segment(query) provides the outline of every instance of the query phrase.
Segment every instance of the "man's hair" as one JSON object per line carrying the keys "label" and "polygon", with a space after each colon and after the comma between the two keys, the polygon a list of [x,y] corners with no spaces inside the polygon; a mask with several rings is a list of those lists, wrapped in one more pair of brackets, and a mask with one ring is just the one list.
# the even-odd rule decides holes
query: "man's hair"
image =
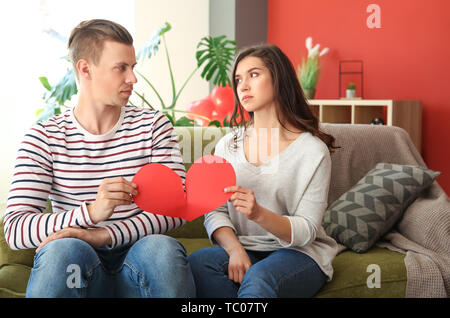
{"label": "man's hair", "polygon": [[76,65],[80,59],[86,59],[94,64],[98,64],[102,51],[103,51],[104,41],[110,40],[128,45],[133,45],[133,39],[131,35],[124,27],[117,23],[108,20],[100,19],[92,19],[94,20],[83,21],[76,27],[72,31],[68,42],[69,56],[74,68],[76,76],[78,77],[78,73]]}

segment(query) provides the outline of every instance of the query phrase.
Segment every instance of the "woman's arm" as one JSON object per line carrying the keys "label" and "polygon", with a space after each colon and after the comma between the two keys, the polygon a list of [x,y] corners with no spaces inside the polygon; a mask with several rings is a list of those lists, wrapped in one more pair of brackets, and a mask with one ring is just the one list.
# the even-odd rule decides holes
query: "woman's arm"
{"label": "woman's arm", "polygon": [[262,227],[280,239],[287,242],[291,242],[291,225],[289,219],[279,215],[259,205],[256,201],[253,191],[240,186],[233,186],[225,189],[226,192],[234,192],[230,199],[237,210],[245,215],[247,219],[251,220],[257,223]]}
{"label": "woman's arm", "polygon": [[282,240],[289,243],[291,242],[291,224],[288,218],[279,215],[263,207],[259,206],[258,216],[253,220],[266,230]]}
{"label": "woman's arm", "polygon": [[237,283],[241,283],[243,278],[245,274],[252,265],[247,253],[239,241],[232,228],[225,226],[221,227],[214,231],[212,235],[216,242],[226,251],[230,258],[228,268],[228,275],[229,279]]}

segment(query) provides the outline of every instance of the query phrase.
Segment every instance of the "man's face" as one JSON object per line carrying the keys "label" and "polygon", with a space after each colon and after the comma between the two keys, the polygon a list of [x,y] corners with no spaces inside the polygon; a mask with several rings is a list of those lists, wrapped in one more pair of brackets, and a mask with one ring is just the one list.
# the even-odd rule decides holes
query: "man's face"
{"label": "man's face", "polygon": [[105,41],[102,53],[99,62],[95,65],[91,64],[91,81],[92,95],[95,104],[109,106],[123,106],[127,104],[133,90],[133,86],[137,81],[133,69],[136,64],[136,60],[134,47],[114,41]]}

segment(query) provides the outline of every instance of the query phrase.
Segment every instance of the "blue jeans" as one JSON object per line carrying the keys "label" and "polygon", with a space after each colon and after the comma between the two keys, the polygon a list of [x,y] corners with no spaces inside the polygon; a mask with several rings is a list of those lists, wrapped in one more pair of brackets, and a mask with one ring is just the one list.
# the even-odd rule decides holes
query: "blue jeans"
{"label": "blue jeans", "polygon": [[195,297],[195,285],[184,247],[176,240],[170,237],[162,235],[150,235],[142,238],[133,244],[110,249],[105,247],[94,248],[84,241],[73,238],[58,239],[50,242],[41,249],[35,256],[26,292],[26,297]]}
{"label": "blue jeans", "polygon": [[282,249],[268,252],[246,251],[252,263],[252,267],[245,273],[241,286],[228,278],[228,269],[229,257],[225,250],[219,246],[199,250],[191,254],[188,258],[193,273],[197,291],[197,297],[226,298],[244,298],[311,297],[315,295],[325,283],[327,278],[315,261],[305,254],[291,249]]}

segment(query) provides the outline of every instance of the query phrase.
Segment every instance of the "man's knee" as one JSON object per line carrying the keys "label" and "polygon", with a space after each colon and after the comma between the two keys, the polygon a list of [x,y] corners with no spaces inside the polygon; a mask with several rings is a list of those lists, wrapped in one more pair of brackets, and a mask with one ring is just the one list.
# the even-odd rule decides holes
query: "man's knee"
{"label": "man's knee", "polygon": [[27,288],[27,297],[53,297],[73,295],[77,294],[76,290],[85,287],[85,274],[94,268],[100,262],[93,248],[87,243],[81,240],[72,238],[64,238],[49,242],[35,255],[34,264],[30,276]]}
{"label": "man's knee", "polygon": [[205,271],[209,271],[211,270],[219,272],[227,272],[228,268],[229,257],[227,253],[222,248],[218,246],[204,248],[196,251],[189,255],[188,260],[191,266],[193,273],[196,274],[203,275]]}
{"label": "man's knee", "polygon": [[35,266],[40,265],[50,265],[48,264],[59,265],[79,264],[83,261],[79,259],[83,256],[83,259],[96,258],[96,254],[93,248],[87,243],[79,239],[71,238],[61,238],[48,243],[35,255]]}
{"label": "man's knee", "polygon": [[130,274],[133,279],[140,287],[146,289],[145,293],[154,297],[195,297],[195,286],[185,250],[181,243],[173,238],[163,235],[149,235],[137,241],[130,249],[124,262],[124,267]]}
{"label": "man's knee", "polygon": [[181,256],[182,257],[186,257],[186,252],[182,244],[175,239],[171,237],[164,235],[154,234],[156,235],[149,235],[138,240],[132,247],[133,252],[145,257],[146,256],[159,259],[164,258],[168,258]]}

